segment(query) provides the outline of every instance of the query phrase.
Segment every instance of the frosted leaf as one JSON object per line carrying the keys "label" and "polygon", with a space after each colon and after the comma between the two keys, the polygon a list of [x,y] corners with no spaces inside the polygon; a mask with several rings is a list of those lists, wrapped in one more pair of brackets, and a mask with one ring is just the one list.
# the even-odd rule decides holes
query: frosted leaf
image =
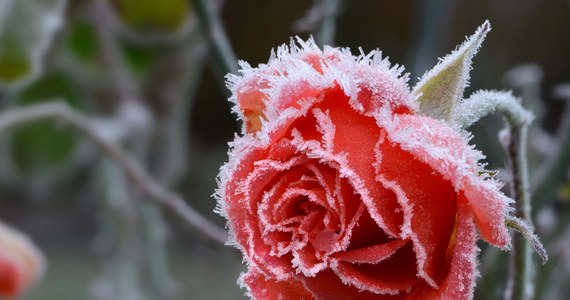
{"label": "frosted leaf", "polygon": [[533,231],[530,225],[524,221],[518,218],[510,216],[506,220],[506,225],[512,228],[524,236],[527,240],[533,247],[535,251],[539,256],[542,260],[542,263],[545,264],[548,260],[548,255],[543,245],[537,235],[533,233]]}
{"label": "frosted leaf", "polygon": [[24,84],[40,73],[41,69],[41,61],[56,31],[61,27],[64,7],[66,0],[0,0],[0,86],[12,87]]}
{"label": "frosted leaf", "polygon": [[462,99],[464,90],[468,85],[472,59],[477,52],[486,35],[491,29],[490,23],[486,20],[470,38],[469,38],[458,48],[450,54],[442,59],[434,68],[426,72],[414,88],[411,94],[418,98],[420,105],[419,112],[424,115],[439,119],[450,120],[453,109]]}

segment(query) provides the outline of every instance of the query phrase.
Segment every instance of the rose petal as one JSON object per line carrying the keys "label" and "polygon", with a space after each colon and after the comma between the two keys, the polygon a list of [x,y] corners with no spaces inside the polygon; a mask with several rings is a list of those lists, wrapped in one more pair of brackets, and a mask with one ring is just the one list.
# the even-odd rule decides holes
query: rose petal
{"label": "rose petal", "polygon": [[438,291],[427,286],[416,289],[409,299],[442,299],[455,300],[472,299],[475,285],[475,279],[478,275],[477,266],[477,257],[478,249],[476,245],[477,237],[471,209],[467,201],[464,199],[458,202],[458,207],[457,228],[455,234],[455,243],[449,252],[451,257],[451,262],[448,274],[441,282]]}
{"label": "rose petal", "polygon": [[378,166],[379,180],[387,187],[393,189],[405,209],[405,223],[402,229],[402,238],[410,237],[414,243],[414,247],[418,258],[418,273],[433,286],[437,286],[436,282],[443,276],[443,272],[447,263],[445,255],[455,224],[457,196],[453,186],[430,166],[416,159],[409,153],[401,150],[399,146],[386,141],[379,146],[382,158]]}
{"label": "rose petal", "polygon": [[333,257],[339,261],[347,262],[352,263],[361,263],[376,264],[391,257],[394,253],[407,243],[409,241],[403,240],[394,240],[389,242],[385,243],[357,249],[336,253]]}
{"label": "rose petal", "polygon": [[500,186],[491,179],[486,179],[479,176],[479,170],[478,161],[484,158],[482,154],[469,146],[467,140],[454,130],[447,123],[427,117],[418,115],[398,115],[393,118],[384,116],[377,116],[379,123],[386,128],[388,139],[398,143],[402,149],[410,153],[419,160],[427,164],[451,181],[456,190],[463,190],[468,201],[474,213],[476,224],[483,239],[496,246],[506,248],[510,242],[510,236],[505,225],[505,217],[507,213],[509,204],[512,200],[503,195],[499,190]]}
{"label": "rose petal", "polygon": [[248,273],[244,275],[241,279],[248,289],[250,294],[253,299],[274,300],[292,299],[307,300],[316,299],[303,285],[301,282],[294,279],[279,281],[265,276],[254,270],[250,269]]}
{"label": "rose petal", "polygon": [[331,270],[328,269],[321,272],[314,277],[309,277],[301,278],[306,288],[314,295],[316,299],[339,300],[357,299],[360,300],[396,300],[405,299],[407,295],[404,293],[400,295],[382,295],[360,290],[356,287],[352,285],[348,285],[342,282],[338,276]]}
{"label": "rose petal", "polygon": [[374,147],[380,136],[380,130],[373,118],[364,116],[348,104],[348,98],[339,88],[328,92],[324,100],[316,106],[322,111],[327,112],[332,124],[343,124],[335,128],[332,153],[346,156],[346,169],[344,174],[351,182],[354,189],[361,197],[377,224],[389,234],[397,237],[402,221],[402,214],[398,211],[399,205],[394,197],[375,180],[375,171],[369,160],[375,156]]}
{"label": "rose petal", "polygon": [[[369,213],[365,208],[362,213],[356,221],[356,223],[351,233],[350,240],[350,244],[347,249],[348,251],[361,248],[365,248],[371,246],[388,242],[390,239],[386,233],[380,228],[372,218]],[[393,197],[395,198],[395,194]]]}
{"label": "rose petal", "polygon": [[388,259],[375,264],[356,264],[340,261],[335,262],[331,266],[339,278],[346,284],[352,285],[361,290],[368,291],[379,294],[386,294],[395,295],[400,293],[404,294],[406,291],[411,289],[413,285],[420,280],[416,276],[416,255],[410,243],[397,251]]}

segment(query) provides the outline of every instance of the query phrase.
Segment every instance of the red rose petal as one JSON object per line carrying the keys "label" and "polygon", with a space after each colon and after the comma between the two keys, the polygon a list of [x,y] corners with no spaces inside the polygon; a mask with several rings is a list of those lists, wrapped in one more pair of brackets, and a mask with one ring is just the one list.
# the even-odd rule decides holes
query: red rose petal
{"label": "red rose petal", "polygon": [[500,192],[500,185],[491,179],[479,176],[479,169],[477,162],[485,157],[468,145],[468,141],[446,123],[442,121],[419,115],[397,115],[393,121],[384,121],[389,139],[396,142],[406,151],[410,153],[419,160],[429,165],[449,180],[458,189],[463,191],[473,211],[476,223],[482,238],[493,245],[504,248],[508,247],[510,240],[510,236],[505,224],[505,218],[507,214],[508,206],[512,201]]}
{"label": "red rose petal", "polygon": [[394,189],[400,189],[406,199],[399,199],[406,202],[410,209],[404,213],[409,216],[409,225],[404,225],[403,234],[411,237],[418,256],[419,274],[433,286],[442,276],[447,264],[445,254],[455,225],[457,196],[453,186],[430,166],[418,160],[411,154],[402,150],[397,146],[387,141],[379,146],[382,157],[378,171],[380,175],[379,179],[386,185]]}
{"label": "red rose petal", "polygon": [[386,243],[371,246],[357,249],[340,252],[333,255],[334,258],[340,261],[352,263],[359,263],[376,264],[391,257],[394,253],[405,245],[409,241],[403,240],[394,240]]}
{"label": "red rose petal", "polygon": [[[351,250],[368,247],[373,245],[385,243],[391,239],[387,235],[376,223],[371,217],[367,210],[364,210],[356,222],[356,226],[352,229],[350,240],[350,244],[347,250]],[[395,194],[393,197],[395,198]]]}
{"label": "red rose petal", "polygon": [[406,298],[407,294],[395,295],[382,295],[360,290],[354,286],[343,283],[337,275],[332,270],[328,269],[319,273],[314,277],[305,277],[300,279],[303,281],[306,288],[314,295],[316,299],[337,300],[350,300],[354,299],[363,300],[400,300]]}
{"label": "red rose petal", "polygon": [[416,276],[416,255],[410,243],[398,250],[391,257],[376,264],[356,264],[340,261],[331,267],[343,282],[357,287],[358,289],[380,294],[389,294],[394,295],[400,293],[405,294],[406,290],[410,290],[419,280]]}
{"label": "red rose petal", "polygon": [[493,245],[502,248],[508,248],[510,244],[510,236],[505,225],[505,203],[509,200],[496,187],[492,187],[479,180],[479,182],[474,184],[471,181],[465,184],[463,192],[460,196],[466,198],[474,214],[476,224],[482,238]]}
{"label": "red rose petal", "polygon": [[278,281],[267,277],[257,272],[250,269],[249,272],[242,277],[243,281],[248,288],[251,295],[254,299],[265,300],[274,300],[293,299],[306,300],[317,299],[305,288],[301,282],[293,279]]}
{"label": "red rose petal", "polygon": [[321,111],[328,112],[332,124],[343,124],[334,128],[334,141],[332,142],[334,154],[346,155],[347,168],[353,174],[344,174],[351,182],[355,191],[360,194],[362,200],[379,226],[392,236],[397,236],[402,222],[402,213],[398,212],[399,204],[382,185],[375,180],[375,172],[370,160],[375,156],[374,147],[380,136],[380,129],[373,118],[365,116],[356,111],[348,103],[348,97],[339,89],[329,90],[325,96],[324,100],[316,105]]}
{"label": "red rose petal", "polygon": [[451,262],[449,270],[446,277],[440,283],[439,289],[435,290],[430,287],[416,289],[410,298],[419,300],[426,299],[436,299],[457,300],[472,299],[475,283],[478,272],[476,268],[477,264],[476,260],[478,251],[476,244],[477,238],[475,227],[471,210],[466,200],[460,200],[458,203],[458,222],[455,237],[455,244],[451,252]]}

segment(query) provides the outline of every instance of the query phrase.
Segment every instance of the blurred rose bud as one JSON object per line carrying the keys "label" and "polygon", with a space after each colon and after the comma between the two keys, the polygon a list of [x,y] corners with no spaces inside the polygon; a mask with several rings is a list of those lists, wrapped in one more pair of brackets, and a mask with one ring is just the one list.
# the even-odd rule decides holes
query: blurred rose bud
{"label": "blurred rose bud", "polygon": [[45,266],[44,258],[42,254],[37,248],[24,234],[19,232],[0,221],[0,297],[17,297],[23,293],[44,274]]}

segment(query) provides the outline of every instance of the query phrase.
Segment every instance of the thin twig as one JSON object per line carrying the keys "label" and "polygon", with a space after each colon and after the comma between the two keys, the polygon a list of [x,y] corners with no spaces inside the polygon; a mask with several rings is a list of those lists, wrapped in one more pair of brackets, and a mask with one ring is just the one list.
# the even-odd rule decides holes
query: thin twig
{"label": "thin twig", "polygon": [[222,74],[232,73],[236,74],[238,69],[236,56],[233,51],[218,14],[212,6],[211,1],[199,0],[189,0],[191,3],[200,21],[200,24],[203,31],[213,52],[214,57]]}
{"label": "thin twig", "polygon": [[211,222],[194,209],[188,205],[182,197],[164,188],[148,175],[149,174],[123,150],[114,143],[103,137],[95,128],[91,126],[89,119],[79,113],[63,102],[52,102],[43,104],[11,109],[0,114],[0,132],[34,122],[45,120],[51,120],[64,123],[70,125],[91,139],[100,149],[117,163],[121,167],[128,177],[140,190],[144,194],[171,209],[188,223],[210,238],[223,244],[227,239],[226,231]]}

